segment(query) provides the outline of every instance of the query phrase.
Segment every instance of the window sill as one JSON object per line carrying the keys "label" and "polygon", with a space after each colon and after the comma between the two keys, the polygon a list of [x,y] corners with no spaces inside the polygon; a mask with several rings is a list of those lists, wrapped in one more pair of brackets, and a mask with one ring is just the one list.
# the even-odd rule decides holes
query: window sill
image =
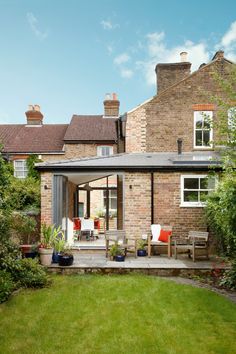
{"label": "window sill", "polygon": [[184,203],[180,204],[181,209],[182,208],[186,208],[184,207],[189,208],[203,208],[207,205],[205,204],[199,204]]}

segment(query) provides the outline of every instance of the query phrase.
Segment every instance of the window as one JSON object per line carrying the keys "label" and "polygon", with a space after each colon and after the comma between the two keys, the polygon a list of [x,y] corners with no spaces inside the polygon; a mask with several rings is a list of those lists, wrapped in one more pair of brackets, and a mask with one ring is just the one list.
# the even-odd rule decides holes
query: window
{"label": "window", "polygon": [[215,178],[210,176],[204,175],[182,175],[181,178],[181,206],[201,207],[205,205],[206,197],[210,192],[214,191],[216,182]]}
{"label": "window", "polygon": [[97,149],[97,155],[100,156],[109,156],[113,154],[113,146],[98,146]]}
{"label": "window", "polygon": [[26,178],[27,176],[28,169],[27,168],[27,161],[25,160],[14,160],[14,176],[18,178]]}
{"label": "window", "polygon": [[213,133],[209,120],[212,119],[213,113],[212,111],[195,111],[194,114],[194,147],[197,148],[211,148],[211,142],[213,138]]}
{"label": "window", "polygon": [[[115,190],[109,190],[109,210],[113,212],[115,212],[117,209],[117,191]],[[103,208],[106,209],[106,190],[103,190]]]}

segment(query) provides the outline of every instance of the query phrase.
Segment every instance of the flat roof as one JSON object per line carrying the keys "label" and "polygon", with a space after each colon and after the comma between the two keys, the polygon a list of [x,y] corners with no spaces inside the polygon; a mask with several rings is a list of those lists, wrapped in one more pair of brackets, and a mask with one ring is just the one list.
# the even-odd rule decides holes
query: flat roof
{"label": "flat roof", "polygon": [[106,157],[94,157],[86,158],[44,162],[36,165],[39,170],[48,170],[55,171],[68,170],[72,171],[107,170],[160,170],[164,169],[169,170],[188,169],[201,169],[206,170],[210,168],[210,166],[216,166],[220,167],[220,155],[217,153],[212,151],[198,152],[184,153],[180,155],[174,152],[154,153],[125,153],[113,155]]}

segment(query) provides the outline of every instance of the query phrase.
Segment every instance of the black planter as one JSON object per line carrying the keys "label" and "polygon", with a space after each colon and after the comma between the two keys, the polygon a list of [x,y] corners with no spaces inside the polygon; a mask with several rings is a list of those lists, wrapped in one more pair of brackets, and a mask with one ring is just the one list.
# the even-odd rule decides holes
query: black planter
{"label": "black planter", "polygon": [[140,257],[145,257],[147,255],[147,251],[144,249],[140,249],[137,251],[137,255]]}
{"label": "black planter", "polygon": [[30,252],[24,253],[24,257],[27,258],[32,258],[33,259],[37,257],[38,256],[38,252],[34,251],[35,252]]}
{"label": "black planter", "polygon": [[53,252],[52,259],[52,263],[58,263],[59,261],[59,255],[61,255],[57,252]]}
{"label": "black planter", "polygon": [[125,256],[123,255],[116,255],[115,257],[115,261],[120,262],[124,262],[125,260]]}
{"label": "black planter", "polygon": [[66,266],[71,266],[73,263],[74,258],[73,255],[63,255],[59,254],[58,256],[59,260],[58,259],[59,266],[65,267]]}

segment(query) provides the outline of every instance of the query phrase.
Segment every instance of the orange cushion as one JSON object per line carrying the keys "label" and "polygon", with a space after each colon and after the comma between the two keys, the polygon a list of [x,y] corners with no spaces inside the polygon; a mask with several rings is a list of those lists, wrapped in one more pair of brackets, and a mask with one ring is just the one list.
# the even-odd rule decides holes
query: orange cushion
{"label": "orange cushion", "polygon": [[170,231],[162,230],[161,229],[160,234],[158,241],[164,242],[167,243],[169,239],[169,236],[173,233]]}

